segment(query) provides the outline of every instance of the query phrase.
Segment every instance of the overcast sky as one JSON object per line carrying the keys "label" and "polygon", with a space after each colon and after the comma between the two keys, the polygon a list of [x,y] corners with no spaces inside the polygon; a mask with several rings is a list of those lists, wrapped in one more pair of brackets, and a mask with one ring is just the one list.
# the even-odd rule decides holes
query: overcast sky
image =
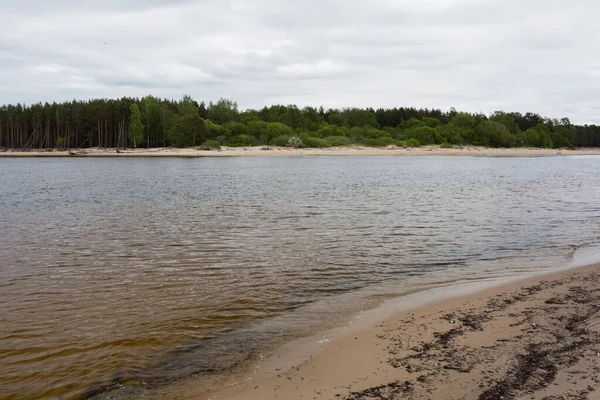
{"label": "overcast sky", "polygon": [[176,98],[186,93],[206,102],[224,97],[238,101],[241,109],[273,104],[322,105],[326,107],[383,107],[408,106],[490,112],[496,110],[533,111],[549,117],[569,116],[576,123],[600,122],[600,26],[597,22],[600,6],[598,0],[163,0],[0,0],[0,104],[11,103],[147,95]]}

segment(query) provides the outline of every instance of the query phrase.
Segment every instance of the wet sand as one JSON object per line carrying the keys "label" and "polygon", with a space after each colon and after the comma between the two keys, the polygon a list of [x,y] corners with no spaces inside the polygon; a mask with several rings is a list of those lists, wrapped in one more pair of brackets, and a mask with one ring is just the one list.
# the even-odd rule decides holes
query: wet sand
{"label": "wet sand", "polygon": [[[441,289],[409,296],[399,303],[388,305],[388,311],[370,312],[349,321],[353,326],[338,329],[286,345],[245,375],[228,381],[213,382],[210,389],[198,379],[161,391],[159,399],[225,399],[229,400],[300,399],[344,399],[348,400],[395,399],[600,399],[600,265],[593,265],[510,282],[465,295],[460,287],[448,290]],[[416,309],[410,303],[422,303]],[[476,284],[469,291],[477,290]]]}
{"label": "wet sand", "polygon": [[467,146],[445,149],[438,146],[427,146],[419,148],[399,148],[394,146],[379,148],[356,146],[315,149],[297,149],[282,147],[271,147],[267,150],[263,147],[257,146],[255,147],[232,148],[224,147],[218,151],[205,151],[188,148],[184,149],[170,148],[140,149],[127,149],[123,150],[94,148],[65,151],[45,150],[34,150],[26,151],[14,150],[0,151],[0,157],[229,157],[252,156],[484,156],[488,157],[533,156],[581,155],[600,155],[600,148],[585,148],[573,150],[557,149],[517,148],[503,149]]}

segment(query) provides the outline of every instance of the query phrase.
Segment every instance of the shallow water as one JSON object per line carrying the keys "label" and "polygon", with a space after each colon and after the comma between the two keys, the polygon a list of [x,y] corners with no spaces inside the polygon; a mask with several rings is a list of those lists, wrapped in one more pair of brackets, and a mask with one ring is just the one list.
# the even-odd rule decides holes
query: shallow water
{"label": "shallow water", "polygon": [[256,355],[273,344],[335,324],[351,312],[373,306],[385,298],[436,283],[507,275],[570,264],[576,249],[600,242],[600,157],[578,156],[545,158],[343,157],[176,159],[0,159],[0,399],[88,398],[104,394],[129,397],[194,374],[221,373]]}

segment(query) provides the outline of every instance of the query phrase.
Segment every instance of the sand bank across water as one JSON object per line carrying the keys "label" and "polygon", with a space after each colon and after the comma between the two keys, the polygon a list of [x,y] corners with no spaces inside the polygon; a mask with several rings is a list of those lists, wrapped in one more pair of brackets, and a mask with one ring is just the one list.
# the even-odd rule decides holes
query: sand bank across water
{"label": "sand bank across water", "polygon": [[229,400],[300,399],[479,399],[600,399],[600,265],[592,265],[509,282],[497,287],[498,281],[443,288],[411,295],[356,317],[345,327],[291,343],[278,350],[246,375],[208,387],[199,380],[162,390],[159,399],[225,399]]}
{"label": "sand bank across water", "polygon": [[502,149],[466,146],[448,149],[444,149],[437,146],[427,146],[419,148],[400,148],[393,146],[382,148],[351,146],[319,149],[297,149],[281,147],[270,147],[267,151],[264,147],[223,148],[219,151],[206,151],[191,149],[164,148],[148,149],[127,149],[123,150],[94,148],[65,151],[43,150],[20,151],[16,150],[0,151],[0,157],[229,157],[252,156],[497,156],[501,157],[514,156],[545,156],[568,155],[600,155],[600,148],[585,148],[573,150],[518,148]]}

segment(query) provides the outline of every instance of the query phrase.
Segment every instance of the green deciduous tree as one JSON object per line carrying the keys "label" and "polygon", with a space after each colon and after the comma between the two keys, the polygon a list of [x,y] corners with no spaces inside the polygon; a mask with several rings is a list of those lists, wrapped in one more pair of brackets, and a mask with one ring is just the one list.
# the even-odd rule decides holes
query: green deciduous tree
{"label": "green deciduous tree", "polygon": [[465,113],[458,113],[451,119],[450,123],[455,126],[459,128],[474,128],[476,123],[475,119],[472,115]]}
{"label": "green deciduous tree", "polygon": [[142,99],[140,110],[142,114],[142,122],[145,127],[145,134],[144,132],[145,142],[147,147],[155,147],[163,142],[164,130],[164,114],[159,99],[149,95]]}
{"label": "green deciduous tree", "polygon": [[209,103],[208,112],[208,118],[215,123],[220,124],[225,124],[229,122],[236,121],[239,119],[239,114],[238,107],[237,103],[229,99],[221,98],[216,104]]}
{"label": "green deciduous tree", "polygon": [[491,120],[489,121],[484,121],[478,125],[477,130],[482,140],[481,145],[496,147],[512,147],[516,144],[516,139],[514,135],[512,135],[508,128],[503,124]]}
{"label": "green deciduous tree", "polygon": [[207,131],[205,121],[196,114],[190,114],[184,115],[178,117],[168,132],[169,143],[176,147],[192,147],[204,142],[207,137]]}
{"label": "green deciduous tree", "polygon": [[232,121],[225,124],[225,127],[229,132],[231,136],[247,135],[248,131],[248,127],[244,124],[239,122]]}
{"label": "green deciduous tree", "polygon": [[195,146],[205,141],[207,137],[207,130],[205,120],[200,117],[199,110],[199,105],[190,96],[185,95],[177,106],[178,111],[178,115],[168,132],[168,137],[171,144],[176,147],[186,147]]}
{"label": "green deciduous tree", "polygon": [[519,130],[518,126],[515,121],[515,117],[512,114],[500,111],[497,111],[491,115],[489,119],[500,124],[504,125],[508,130],[513,135],[517,134]]}
{"label": "green deciduous tree", "polygon": [[263,144],[268,144],[268,140],[263,142],[261,138],[265,135],[268,123],[260,120],[252,120],[247,123],[247,130],[248,134],[255,138],[255,139]]}
{"label": "green deciduous tree", "polygon": [[569,118],[563,118],[560,120],[554,121],[554,128],[552,136],[553,145],[560,148],[561,147],[566,148],[573,147],[573,143],[575,142],[577,134],[577,130],[570,122]]}
{"label": "green deciduous tree", "polygon": [[142,118],[140,110],[138,104],[132,104],[130,110],[129,124],[128,135],[130,141],[133,142],[134,147],[143,142],[144,136],[144,126],[142,122]]}
{"label": "green deciduous tree", "polygon": [[[376,115],[374,111],[370,110],[366,110],[355,108],[343,109],[342,116],[343,123],[339,125],[347,125],[348,127],[363,126],[369,126],[378,129],[380,128],[380,124],[377,121]],[[330,121],[331,123],[331,116]]]}
{"label": "green deciduous tree", "polygon": [[343,126],[346,122],[342,114],[336,113],[335,114],[331,114],[328,119],[329,124],[335,125],[338,126]]}
{"label": "green deciduous tree", "polygon": [[411,138],[415,139],[419,141],[421,145],[430,145],[436,143],[436,130],[429,126],[419,126],[405,131],[406,138]]}
{"label": "green deciduous tree", "polygon": [[264,138],[267,143],[270,143],[272,139],[281,136],[296,136],[292,128],[284,124],[275,122],[277,123],[269,123],[266,128],[265,132],[265,136]]}

